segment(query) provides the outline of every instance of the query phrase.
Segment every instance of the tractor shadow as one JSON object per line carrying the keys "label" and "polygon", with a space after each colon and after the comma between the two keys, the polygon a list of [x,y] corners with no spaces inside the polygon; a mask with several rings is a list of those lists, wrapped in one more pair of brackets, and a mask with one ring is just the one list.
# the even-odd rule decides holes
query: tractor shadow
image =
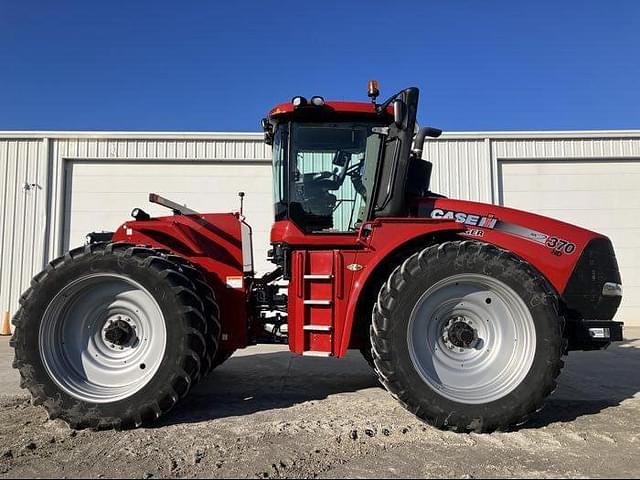
{"label": "tractor shadow", "polygon": [[614,344],[604,351],[584,352],[571,352],[565,359],[565,366],[558,380],[558,388],[548,399],[543,410],[532,416],[529,421],[519,428],[536,428],[555,423],[571,422],[581,417],[597,414],[608,408],[618,406],[624,401],[637,395],[640,391],[640,375],[637,370],[640,365],[640,329],[628,329],[632,335],[627,332],[625,341]]}
{"label": "tractor shadow", "polygon": [[[289,407],[306,402],[325,399],[331,395],[377,388],[380,395],[386,395],[370,368],[357,351],[350,351],[344,359],[302,357],[288,352],[284,346],[253,347],[242,354],[236,354],[207,378],[199,383],[181,403],[165,417],[151,426],[151,428],[175,424],[186,424],[228,417],[249,415],[258,412]],[[531,417],[529,421],[516,429],[538,428],[556,423],[570,422],[584,416],[594,415],[633,397],[640,392],[640,376],[636,373],[640,362],[640,334],[613,346],[606,351],[584,352],[571,352],[565,360],[566,365],[558,381],[558,389],[547,401],[544,409]]]}
{"label": "tractor shadow", "polygon": [[354,392],[379,386],[377,378],[358,351],[350,351],[344,359],[304,357],[290,353],[286,346],[269,346],[252,347],[245,352],[237,353],[198,384],[168,415],[149,427],[198,422],[234,416],[241,416],[269,410],[285,408],[306,402],[324,399],[333,394]]}

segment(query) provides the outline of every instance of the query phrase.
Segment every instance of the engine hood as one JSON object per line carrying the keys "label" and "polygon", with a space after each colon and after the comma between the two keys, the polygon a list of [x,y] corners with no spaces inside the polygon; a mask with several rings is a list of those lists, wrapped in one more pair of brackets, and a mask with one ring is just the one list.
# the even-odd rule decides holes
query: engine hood
{"label": "engine hood", "polygon": [[437,219],[452,219],[466,226],[463,236],[493,244],[516,254],[539,270],[559,293],[563,293],[578,261],[591,241],[599,238],[611,243],[605,236],[581,227],[547,217],[506,207],[475,202],[436,197],[418,198],[412,205],[412,215]]}

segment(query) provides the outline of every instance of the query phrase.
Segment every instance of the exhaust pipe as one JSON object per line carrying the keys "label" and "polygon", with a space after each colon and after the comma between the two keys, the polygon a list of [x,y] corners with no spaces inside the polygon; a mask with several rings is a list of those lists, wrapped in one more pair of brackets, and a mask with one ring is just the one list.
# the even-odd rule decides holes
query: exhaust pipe
{"label": "exhaust pipe", "polygon": [[418,132],[414,138],[414,146],[412,152],[419,158],[421,158],[426,137],[437,138],[442,134],[442,130],[432,127],[421,127]]}

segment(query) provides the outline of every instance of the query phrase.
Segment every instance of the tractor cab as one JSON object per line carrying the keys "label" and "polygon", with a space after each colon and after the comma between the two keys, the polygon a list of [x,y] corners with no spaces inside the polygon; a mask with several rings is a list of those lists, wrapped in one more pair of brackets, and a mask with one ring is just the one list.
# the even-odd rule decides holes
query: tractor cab
{"label": "tractor cab", "polygon": [[[393,194],[407,190],[407,178],[412,162],[416,164],[421,152],[411,151],[414,137],[418,139],[438,131],[433,129],[416,132],[418,88],[410,88],[403,90],[380,105],[376,103],[377,85],[373,83],[368,91],[373,102],[325,102],[322,97],[315,96],[309,100],[300,96],[294,97],[291,102],[279,105],[272,110],[262,123],[267,143],[273,146],[273,188],[275,221],[291,221],[306,234],[354,234],[363,222],[381,216],[406,216],[405,195]],[[421,160],[422,170],[429,170],[427,163]]]}

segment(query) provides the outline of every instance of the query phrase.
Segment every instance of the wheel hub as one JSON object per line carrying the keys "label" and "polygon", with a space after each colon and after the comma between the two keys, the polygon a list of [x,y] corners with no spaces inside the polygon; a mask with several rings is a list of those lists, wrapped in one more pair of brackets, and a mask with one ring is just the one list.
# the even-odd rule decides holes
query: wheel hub
{"label": "wheel hub", "polygon": [[478,337],[476,330],[463,320],[456,320],[449,326],[447,333],[447,340],[454,346],[460,348],[470,348],[476,341]]}
{"label": "wheel hub", "polygon": [[450,318],[445,324],[442,333],[442,341],[449,350],[459,349],[461,353],[464,349],[475,348],[480,341],[478,332],[473,326],[472,321],[463,316],[459,315]]}
{"label": "wheel hub", "polygon": [[103,338],[107,344],[113,347],[118,347],[121,349],[135,344],[137,339],[135,330],[136,328],[130,318],[118,315],[115,319],[112,318],[107,321],[103,330]]}

